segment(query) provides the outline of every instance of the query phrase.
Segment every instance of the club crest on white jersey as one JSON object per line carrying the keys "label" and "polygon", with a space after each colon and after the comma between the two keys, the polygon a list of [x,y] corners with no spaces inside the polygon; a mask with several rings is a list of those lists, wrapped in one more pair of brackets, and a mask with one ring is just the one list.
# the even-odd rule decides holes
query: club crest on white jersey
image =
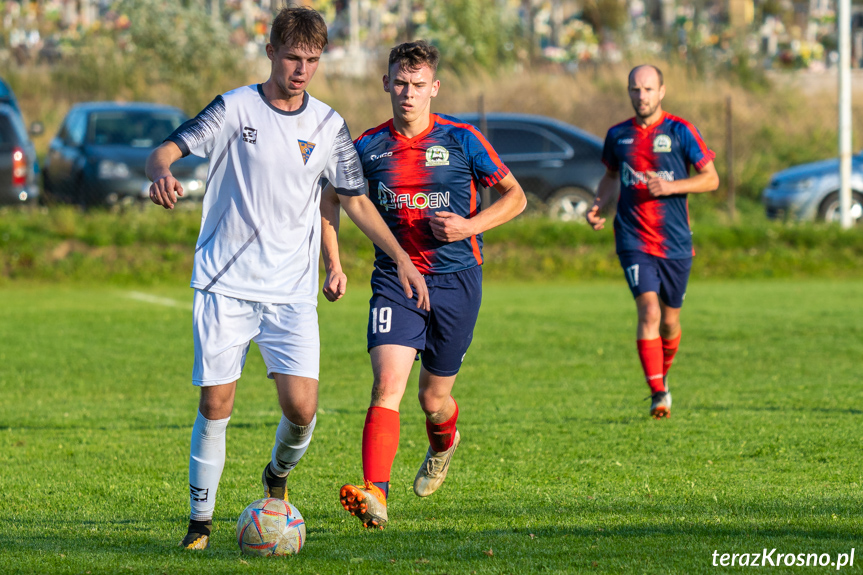
{"label": "club crest on white jersey", "polygon": [[306,165],[316,145],[315,143],[305,141],[301,140],[298,140],[299,147],[301,152],[304,163]]}

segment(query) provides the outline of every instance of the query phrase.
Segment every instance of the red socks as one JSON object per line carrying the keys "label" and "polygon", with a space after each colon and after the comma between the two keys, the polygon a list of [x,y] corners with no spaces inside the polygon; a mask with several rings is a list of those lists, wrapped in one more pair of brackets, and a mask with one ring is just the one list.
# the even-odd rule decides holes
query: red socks
{"label": "red socks", "polygon": [[392,464],[398,448],[400,428],[399,412],[380,407],[369,407],[363,431],[362,446],[363,474],[365,479],[371,482],[389,482]]}
{"label": "red socks", "polygon": [[[393,462],[398,448],[400,429],[400,421],[399,412],[380,407],[369,407],[363,429],[362,448],[363,474],[365,480],[378,484],[389,482]],[[445,451],[451,447],[454,440],[458,415],[458,404],[450,420],[440,424],[434,424],[426,420],[426,427],[430,445],[433,450],[437,452]]]}
{"label": "red socks", "polygon": [[678,349],[681,336],[680,332],[677,337],[670,340],[661,337],[661,341],[664,359],[663,375],[667,375],[668,372],[673,362],[676,353]]}
{"label": "red socks", "polygon": [[664,359],[661,337],[649,340],[637,340],[637,348],[647,382],[651,389],[652,393],[665,391],[664,382],[663,383],[664,371],[663,369]]}
{"label": "red socks", "polygon": [[435,424],[426,419],[426,427],[429,443],[433,451],[437,452],[441,452],[445,451],[451,447],[455,438],[456,424],[459,412],[458,405],[453,398],[455,405],[455,411],[451,418],[445,422],[439,424]]}

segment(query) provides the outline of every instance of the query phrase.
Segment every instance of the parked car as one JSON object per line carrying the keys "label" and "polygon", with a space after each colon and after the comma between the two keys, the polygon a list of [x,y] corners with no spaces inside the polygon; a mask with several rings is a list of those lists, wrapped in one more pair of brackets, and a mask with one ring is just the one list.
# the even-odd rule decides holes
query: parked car
{"label": "parked car", "polygon": [[10,86],[0,77],[0,103],[10,106],[19,117],[22,116],[18,102]]}
{"label": "parked car", "polygon": [[[832,159],[796,166],[773,174],[762,196],[768,218],[776,219],[783,218],[836,222],[840,220],[839,190],[840,184],[839,159]],[[851,215],[854,222],[859,223],[863,217],[863,152],[852,158],[852,172],[851,185],[852,189],[851,208]]]}
{"label": "parked car", "polygon": [[35,202],[39,196],[39,191],[36,164],[36,151],[19,113],[7,104],[0,103],[0,204],[19,204]]}
{"label": "parked car", "polygon": [[[51,142],[43,169],[45,195],[55,200],[87,206],[102,205],[113,205],[147,199],[150,183],[145,174],[145,164],[148,156],[174,129],[187,120],[187,116],[177,108],[157,104],[96,102],[76,105],[67,114],[56,137]],[[173,164],[171,171],[185,189],[184,199],[200,199],[205,191],[208,166],[207,160],[191,155]]]}
{"label": "parked car", "polygon": [[[603,142],[600,138],[567,123],[543,116],[522,114],[490,113],[486,115],[487,133],[484,134],[527,193],[544,202],[550,218],[582,223],[586,212],[593,204],[596,188],[606,170],[601,161]],[[459,119],[481,128],[479,115],[475,113],[456,114]]]}

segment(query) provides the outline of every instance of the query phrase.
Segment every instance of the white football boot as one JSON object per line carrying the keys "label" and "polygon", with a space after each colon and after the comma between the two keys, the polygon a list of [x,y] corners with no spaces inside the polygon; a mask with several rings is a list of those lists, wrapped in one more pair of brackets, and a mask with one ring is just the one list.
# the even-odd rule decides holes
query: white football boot
{"label": "white football boot", "polygon": [[451,459],[460,442],[460,433],[456,430],[454,439],[450,448],[442,452],[435,452],[429,446],[425,459],[416,476],[414,483],[414,491],[417,496],[421,497],[425,497],[435,492],[443,483],[446,477]]}

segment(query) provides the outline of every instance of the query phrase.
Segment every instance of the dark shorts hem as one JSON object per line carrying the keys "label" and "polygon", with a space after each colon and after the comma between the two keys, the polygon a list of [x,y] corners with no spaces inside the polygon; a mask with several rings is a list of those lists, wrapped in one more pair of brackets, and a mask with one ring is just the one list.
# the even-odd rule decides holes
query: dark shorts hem
{"label": "dark shorts hem", "polygon": [[431,368],[424,363],[421,363],[422,367],[428,372],[433,375],[440,377],[449,377],[457,375],[461,369],[451,370],[440,370]]}
{"label": "dark shorts hem", "polygon": [[633,297],[636,298],[645,293],[655,292],[666,306],[677,309],[681,308],[685,297],[693,258],[675,259],[668,259],[637,251],[626,251],[618,254],[620,264]]}

